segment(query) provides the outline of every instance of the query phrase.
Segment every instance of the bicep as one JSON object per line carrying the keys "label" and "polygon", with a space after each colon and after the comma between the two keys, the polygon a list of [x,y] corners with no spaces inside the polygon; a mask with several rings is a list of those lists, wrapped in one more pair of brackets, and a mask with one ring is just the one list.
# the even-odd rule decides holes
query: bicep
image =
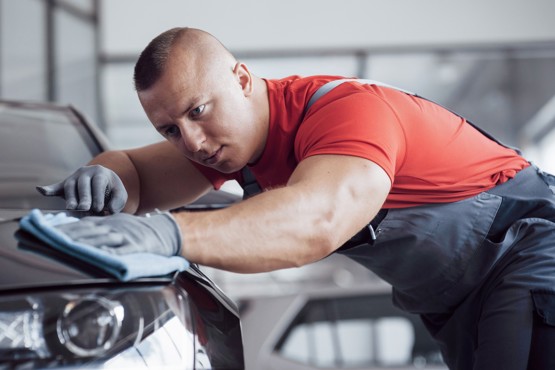
{"label": "bicep", "polygon": [[138,176],[139,194],[139,200],[138,213],[146,212],[157,208],[163,210],[174,208],[190,203],[208,191],[211,187],[210,183],[191,162],[178,151],[169,142],[161,142],[135,149],[127,150],[126,153],[135,167]]}
{"label": "bicep", "polygon": [[329,222],[329,227],[339,238],[336,243],[338,246],[347,240],[362,228],[377,214],[384,202],[391,188],[390,178],[382,168],[373,162],[360,157],[340,155],[315,155],[301,161],[289,180],[288,186],[295,188],[312,204],[316,212],[323,212]]}

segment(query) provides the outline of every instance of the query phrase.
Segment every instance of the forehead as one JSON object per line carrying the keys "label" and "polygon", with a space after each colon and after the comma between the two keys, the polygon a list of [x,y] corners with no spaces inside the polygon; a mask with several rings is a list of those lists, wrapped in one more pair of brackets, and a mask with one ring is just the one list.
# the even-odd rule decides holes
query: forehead
{"label": "forehead", "polygon": [[159,79],[151,88],[140,93],[139,97],[146,113],[163,110],[175,115],[184,107],[194,103],[194,100],[210,99],[222,92],[228,91],[234,82],[234,59],[220,50],[209,46],[205,48],[183,46],[178,44],[170,52],[163,72]]}
{"label": "forehead", "polygon": [[189,101],[197,99],[210,94],[213,88],[210,83],[211,79],[202,68],[181,58],[170,58],[167,63],[163,73],[153,86],[148,89],[138,92],[139,98],[145,109],[151,110],[156,107],[164,109],[185,104]]}
{"label": "forehead", "polygon": [[205,67],[199,57],[181,52],[172,52],[169,56],[162,74],[154,87],[158,85],[175,93],[193,93],[207,87],[206,86],[209,76],[210,70]]}

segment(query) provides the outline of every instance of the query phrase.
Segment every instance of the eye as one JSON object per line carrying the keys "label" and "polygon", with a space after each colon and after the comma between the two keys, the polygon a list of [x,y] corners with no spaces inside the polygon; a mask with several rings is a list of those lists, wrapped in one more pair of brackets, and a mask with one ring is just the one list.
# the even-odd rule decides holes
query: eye
{"label": "eye", "polygon": [[168,138],[173,138],[179,135],[180,133],[179,128],[176,126],[168,126],[163,132],[163,136],[167,137]]}
{"label": "eye", "polygon": [[190,116],[193,117],[197,117],[202,114],[205,108],[205,104],[203,104],[195,108],[190,111]]}

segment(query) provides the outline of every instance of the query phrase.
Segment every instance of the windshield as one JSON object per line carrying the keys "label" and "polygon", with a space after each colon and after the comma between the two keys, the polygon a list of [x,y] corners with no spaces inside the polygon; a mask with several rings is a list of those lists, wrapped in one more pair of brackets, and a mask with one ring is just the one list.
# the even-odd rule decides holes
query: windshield
{"label": "windshield", "polygon": [[45,185],[62,180],[101,151],[98,143],[91,137],[91,133],[71,110],[66,108],[50,108],[22,105],[11,105],[0,103],[0,208],[28,208],[59,209],[64,207],[64,202],[60,199],[43,197],[34,189],[38,185]]}

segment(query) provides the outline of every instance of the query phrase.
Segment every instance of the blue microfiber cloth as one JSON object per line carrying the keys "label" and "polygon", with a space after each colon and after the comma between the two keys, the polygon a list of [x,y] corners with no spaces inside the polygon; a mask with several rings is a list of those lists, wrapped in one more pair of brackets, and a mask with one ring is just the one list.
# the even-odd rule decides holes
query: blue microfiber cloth
{"label": "blue microfiber cloth", "polygon": [[189,266],[189,262],[185,258],[178,256],[168,257],[151,253],[135,253],[123,255],[116,255],[89,245],[74,241],[54,226],[72,222],[79,222],[78,218],[68,216],[64,213],[51,214],[53,213],[43,214],[39,209],[34,209],[20,220],[20,225],[22,229],[38,238],[51,247],[66,254],[92,265],[106,272],[120,280],[126,281],[142,277],[150,277],[166,275],[173,272],[186,270]]}

